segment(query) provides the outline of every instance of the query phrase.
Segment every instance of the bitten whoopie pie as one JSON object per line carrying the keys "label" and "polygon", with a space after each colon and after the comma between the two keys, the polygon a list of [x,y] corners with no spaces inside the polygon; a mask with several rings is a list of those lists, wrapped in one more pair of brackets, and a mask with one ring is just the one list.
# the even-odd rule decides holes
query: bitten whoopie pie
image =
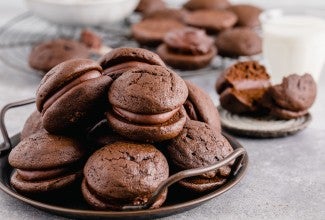
{"label": "bitten whoopie pie", "polygon": [[183,7],[189,10],[193,10],[206,9],[224,9],[230,6],[230,2],[227,0],[189,0],[189,1],[185,3]]}
{"label": "bitten whoopie pie", "polygon": [[220,76],[217,81],[216,85],[216,89],[220,97],[220,103],[223,108],[233,113],[239,114],[242,113],[249,113],[262,111],[260,101],[263,97],[268,88],[271,84],[270,81],[270,77],[266,71],[265,67],[254,61],[249,61],[245,62],[239,62],[225,70]]}
{"label": "bitten whoopie pie", "polygon": [[27,137],[38,132],[43,130],[45,132],[44,128],[43,127],[42,122],[41,113],[39,113],[36,109],[28,118],[25,123],[23,128],[21,132],[20,139],[22,140]]}
{"label": "bitten whoopie pie", "polygon": [[138,23],[133,25],[131,28],[132,34],[135,40],[141,45],[152,46],[156,46],[162,43],[164,35],[168,32],[172,30],[181,28],[185,26],[183,23],[174,19],[163,18],[159,19],[151,18],[153,19],[146,19]]}
{"label": "bitten whoopie pie", "polygon": [[268,90],[263,100],[262,99],[262,104],[270,110],[270,114],[278,118],[283,119],[288,119],[297,118],[307,114],[309,109],[313,104],[316,98],[317,91],[317,87],[316,83],[313,78],[310,74],[305,74],[301,76],[296,74],[292,74],[287,77],[284,77],[282,83],[277,85],[271,86]]}
{"label": "bitten whoopie pie", "polygon": [[81,141],[67,137],[53,135],[43,132],[39,132],[28,137],[21,141],[10,153],[8,159],[10,165],[16,169],[10,180],[13,187],[18,191],[29,194],[50,192],[51,191],[62,189],[72,184],[81,177],[82,172],[81,172],[83,160],[86,155],[86,151]]}
{"label": "bitten whoopie pie", "polygon": [[230,11],[231,11],[237,15],[238,19],[237,23],[236,24],[237,26],[241,26],[248,27],[252,28],[260,26],[259,14],[260,15],[262,11],[262,9],[256,6],[248,4],[235,4],[226,9]]}
{"label": "bitten whoopie pie", "polygon": [[44,127],[48,132],[56,134],[69,134],[78,131],[82,131],[102,119],[105,111],[107,100],[107,92],[112,80],[109,76],[102,75],[102,69],[97,62],[85,59],[77,59],[64,62],[51,69],[43,78],[37,91],[36,103],[38,111],[42,113],[42,122]]}
{"label": "bitten whoopie pie", "polygon": [[[233,150],[230,144],[225,137],[223,137],[221,133],[216,133],[208,124],[199,121],[187,120],[187,121],[180,135],[170,141],[167,148],[168,156],[171,160],[172,165],[174,165],[177,170],[183,170],[202,167],[211,165],[223,159],[233,152]],[[209,172],[197,177],[189,178],[180,181],[179,184],[191,190],[198,192],[203,192],[214,188],[225,182],[231,171],[231,167],[227,165],[215,171]]]}
{"label": "bitten whoopie pie", "polygon": [[193,27],[205,29],[208,33],[217,33],[223,30],[228,29],[234,26],[237,21],[237,16],[232,12],[224,10],[202,9],[201,10],[197,10],[189,13],[185,18],[185,23],[190,26],[194,26]]}
{"label": "bitten whoopie pie", "polygon": [[122,74],[128,70],[133,68],[138,67],[145,65],[152,65],[165,66],[164,62],[161,59],[158,55],[148,50],[139,48],[125,48],[121,47],[123,48],[118,48],[114,49],[100,58],[99,63],[103,69],[103,74],[108,75],[114,79],[118,78]]}
{"label": "bitten whoopie pie", "polygon": [[221,125],[220,120],[219,113],[217,109],[209,95],[199,87],[197,86],[193,83],[187,80],[186,79],[186,84],[188,88],[189,94],[187,99],[184,105],[185,108],[188,116],[191,120],[199,121],[207,123],[215,132],[221,132]]}
{"label": "bitten whoopie pie", "polygon": [[246,28],[242,27],[241,28],[237,27],[237,28],[230,29],[223,31],[217,36],[216,41],[216,45],[218,49],[219,55],[227,57],[251,56],[261,53],[262,49],[262,40],[260,36],[250,28]]}
{"label": "bitten whoopie pie", "polygon": [[72,59],[81,58],[89,58],[90,53],[87,47],[77,41],[65,39],[56,39],[49,41],[43,42],[35,46],[32,50],[29,56],[29,65],[34,69],[42,71],[46,73],[48,71],[58,64],[65,61]]}
{"label": "bitten whoopie pie", "polygon": [[170,139],[178,135],[182,129],[186,119],[186,113],[183,107],[182,107],[188,96],[188,90],[184,80],[179,77],[175,72],[167,68],[159,66],[150,66],[146,65],[141,67],[130,70],[126,72],[113,82],[109,90],[108,97],[112,108],[107,114],[108,122],[117,133],[130,139],[145,142],[156,142]]}
{"label": "bitten whoopie pie", "polygon": [[[117,142],[113,144],[107,145],[94,153],[88,160],[84,168],[84,179],[82,185],[82,192],[85,199],[88,203],[96,209],[102,209],[119,210],[126,205],[142,205],[148,201],[152,194],[162,182],[168,178],[169,174],[169,169],[167,161],[163,154],[150,144],[145,144],[126,142]],[[164,192],[161,196],[150,208],[159,208],[166,199],[167,192]]]}
{"label": "bitten whoopie pie", "polygon": [[207,36],[204,30],[194,28],[186,27],[187,28],[182,28],[168,32],[164,37],[164,43],[157,48],[157,52],[160,57],[169,65],[174,68],[181,69],[188,69],[190,70],[202,68],[208,65],[212,60],[216,54],[217,50],[214,45],[214,41],[212,37]]}

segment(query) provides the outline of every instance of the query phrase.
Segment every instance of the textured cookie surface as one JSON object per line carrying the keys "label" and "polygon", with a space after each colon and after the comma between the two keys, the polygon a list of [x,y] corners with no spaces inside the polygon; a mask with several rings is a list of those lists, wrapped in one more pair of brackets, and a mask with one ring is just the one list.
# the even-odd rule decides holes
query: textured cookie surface
{"label": "textured cookie surface", "polygon": [[237,25],[239,26],[256,27],[260,25],[259,17],[260,13],[261,15],[262,9],[253,5],[245,4],[239,4],[235,5],[232,5],[227,9],[233,12],[237,15],[238,19]]}
{"label": "textured cookie surface", "polygon": [[101,66],[105,69],[112,66],[127,62],[134,61],[145,63],[153,65],[165,66],[164,62],[162,61],[158,55],[148,50],[140,48],[116,48],[111,51],[100,58],[99,62]]}
{"label": "textured cookie surface", "polygon": [[164,37],[164,43],[167,44],[168,48],[170,48],[177,51],[174,52],[177,53],[182,53],[195,55],[204,54],[208,53],[211,49],[213,45],[214,41],[213,38],[210,37],[206,34],[204,30],[202,30],[195,28],[187,27],[168,32]]}
{"label": "textured cookie surface", "polygon": [[262,39],[252,30],[248,28],[235,28],[233,29],[225,30],[218,35],[216,39],[216,45],[219,51],[219,54],[223,56],[235,57],[238,56],[248,56],[257,54],[262,51]]}
{"label": "textured cookie surface", "polygon": [[141,44],[148,45],[153,46],[151,45],[156,45],[162,42],[164,35],[169,31],[180,28],[184,27],[184,24],[176,20],[166,18],[168,19],[146,19],[132,26],[132,34],[136,41],[137,41]]}
{"label": "textured cookie surface", "polygon": [[71,138],[61,136],[57,136],[46,133],[41,132],[30,136],[21,141],[10,153],[8,158],[10,165],[16,168],[28,170],[36,170],[49,169],[58,167],[73,163],[79,161],[85,154],[85,150],[79,141]]}
{"label": "textured cookie surface", "polygon": [[155,10],[155,11],[148,13],[143,16],[144,19],[153,19],[151,18],[158,19],[164,19],[166,18],[176,20],[182,22],[187,14],[187,11],[183,9],[169,8],[165,8],[163,9]]}
{"label": "textured cookie surface", "polygon": [[84,167],[84,174],[89,187],[100,197],[116,199],[133,199],[139,196],[151,194],[163,180],[167,179],[169,174],[169,170],[166,158],[154,146],[146,144],[139,144],[128,142],[117,142],[100,149],[91,156]]}
{"label": "textured cookie surface", "polygon": [[[231,153],[233,150],[230,144],[220,133],[216,134],[206,123],[191,120],[187,120],[183,130],[179,136],[174,139],[170,141],[168,148],[168,154],[173,162],[178,168],[183,169],[196,168],[205,166],[210,165],[217,162],[221,160]],[[214,171],[207,175],[212,178],[216,175]]]}
{"label": "textured cookie surface", "polygon": [[306,74],[302,76],[296,75],[298,74],[294,74],[284,78],[281,84],[270,87],[269,93],[272,97],[275,102],[278,106],[287,110],[296,111],[302,111],[307,109],[311,107],[315,100],[317,92],[317,87],[316,83],[310,74]]}
{"label": "textured cookie surface", "polygon": [[[194,109],[193,109],[195,112],[196,118],[190,117],[192,120],[196,120],[204,122],[210,125],[211,128],[217,132],[221,132],[221,126],[220,122],[219,113],[212,100],[208,94],[199,87],[189,81],[185,81],[187,85],[189,92],[188,100],[192,105]],[[185,107],[188,113],[191,110]]]}
{"label": "textured cookie surface", "polygon": [[81,58],[89,58],[89,52],[87,48],[82,44],[76,41],[64,39],[57,39],[50,41],[41,43],[37,45],[33,48],[31,53],[29,56],[29,64],[32,68],[46,72],[58,64],[62,62],[70,59]]}
{"label": "textured cookie surface", "polygon": [[158,66],[147,66],[145,67],[131,70],[125,73],[113,82],[109,90],[109,100],[112,105],[129,111],[134,113],[149,114],[157,114],[173,110],[181,106],[185,101],[188,95],[188,90],[184,80],[179,77],[176,73],[166,68]]}
{"label": "textured cookie surface", "polygon": [[[73,133],[76,131],[82,131],[89,126],[92,126],[104,117],[105,108],[108,101],[106,95],[112,80],[109,76],[104,76],[89,80],[88,80],[75,87],[56,100],[43,114],[43,127],[49,132],[57,134],[68,134]],[[72,102],[73,100],[73,104],[69,104]]]}
{"label": "textured cookie surface", "polygon": [[29,136],[38,132],[39,131],[44,130],[42,123],[41,114],[36,109],[28,118],[25,123],[23,129],[22,129],[20,138],[21,140]]}

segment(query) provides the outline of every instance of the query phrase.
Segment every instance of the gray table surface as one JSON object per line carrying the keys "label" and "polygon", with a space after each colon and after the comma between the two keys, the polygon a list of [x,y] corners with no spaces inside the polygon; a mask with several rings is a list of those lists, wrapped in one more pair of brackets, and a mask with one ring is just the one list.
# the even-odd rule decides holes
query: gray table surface
{"label": "gray table surface", "polygon": [[[320,80],[317,100],[311,110],[313,121],[307,129],[293,136],[284,138],[259,140],[242,138],[237,138],[247,150],[250,158],[249,170],[245,178],[233,189],[199,207],[183,213],[165,218],[166,219],[325,219],[325,98],[325,69]],[[24,74],[7,66],[0,61],[0,107],[12,101],[33,97],[40,79],[36,74]],[[11,197],[0,191],[0,219],[61,219],[61,217],[38,210]],[[31,106],[9,112],[6,118],[10,134],[14,134],[20,131],[24,122],[34,107]],[[198,84],[208,92],[217,104],[218,100],[213,88],[218,72],[189,79]],[[24,10],[24,6],[18,5],[13,6],[0,1],[0,25],[8,19]],[[4,141],[0,136],[0,142]]]}

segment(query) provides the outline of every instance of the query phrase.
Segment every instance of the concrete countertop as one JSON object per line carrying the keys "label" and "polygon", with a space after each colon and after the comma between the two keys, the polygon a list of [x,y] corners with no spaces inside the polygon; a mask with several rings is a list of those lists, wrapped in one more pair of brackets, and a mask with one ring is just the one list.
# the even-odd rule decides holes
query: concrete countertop
{"label": "concrete countertop", "polygon": [[[325,109],[325,69],[318,83],[319,87],[317,100],[311,110],[313,120],[307,129],[293,136],[275,139],[259,139],[237,138],[247,150],[250,158],[249,168],[245,177],[236,187],[199,207],[186,212],[168,217],[163,219],[247,219],[325,219]],[[0,108],[10,102],[27,98],[33,97],[40,79],[36,74],[25,74],[7,66],[0,61]],[[1,219],[65,219],[36,209],[17,200],[0,191],[0,213]],[[9,112],[6,118],[10,134],[14,134],[20,131],[24,122],[34,107],[31,106]],[[207,91],[217,103],[217,97],[214,91],[214,86],[218,72],[211,74],[189,78]],[[0,6],[0,25],[8,19],[24,10],[23,6],[19,5],[15,7],[1,1]],[[4,141],[0,136],[0,142]]]}

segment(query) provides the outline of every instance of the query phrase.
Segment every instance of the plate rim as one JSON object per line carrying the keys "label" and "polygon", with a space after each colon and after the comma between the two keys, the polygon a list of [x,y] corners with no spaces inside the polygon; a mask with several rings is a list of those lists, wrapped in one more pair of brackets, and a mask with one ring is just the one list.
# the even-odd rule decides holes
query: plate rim
{"label": "plate rim", "polygon": [[[222,128],[231,133],[247,137],[258,138],[271,138],[284,137],[290,135],[292,135],[306,128],[311,122],[313,118],[310,112],[309,112],[305,115],[298,118],[305,118],[304,122],[296,126],[288,128],[289,129],[280,129],[271,131],[269,130],[247,129],[238,128],[234,125],[228,125],[230,124],[224,122],[224,117],[220,114],[220,119],[222,127]],[[234,114],[223,108],[220,105],[215,107],[218,109],[219,113],[223,111],[228,113],[232,115],[235,115],[241,117],[239,114]]]}
{"label": "plate rim", "polygon": [[[248,158],[247,152],[244,156],[241,168],[240,168],[236,174],[226,182],[223,186],[219,188],[192,200],[167,206],[163,206],[159,208],[155,209],[150,209],[131,211],[100,211],[88,209],[80,209],[68,208],[49,204],[32,199],[24,196],[16,192],[10,187],[7,186],[4,182],[4,177],[0,177],[0,189],[7,194],[12,197],[18,200],[34,207],[41,210],[61,216],[67,217],[90,218],[108,218],[106,217],[115,218],[140,218],[152,216],[160,216],[158,217],[169,216],[178,213],[184,212],[191,209],[201,205],[206,202],[224,193],[238,184],[243,178],[246,175],[249,161],[249,156]],[[245,148],[234,138],[227,134],[222,134],[226,137],[233,147],[238,148]],[[19,139],[19,133],[10,138],[14,146],[16,146]],[[4,161],[5,165],[9,165],[7,158],[9,153],[0,156],[0,161],[7,160]],[[3,168],[0,172],[4,172]]]}

